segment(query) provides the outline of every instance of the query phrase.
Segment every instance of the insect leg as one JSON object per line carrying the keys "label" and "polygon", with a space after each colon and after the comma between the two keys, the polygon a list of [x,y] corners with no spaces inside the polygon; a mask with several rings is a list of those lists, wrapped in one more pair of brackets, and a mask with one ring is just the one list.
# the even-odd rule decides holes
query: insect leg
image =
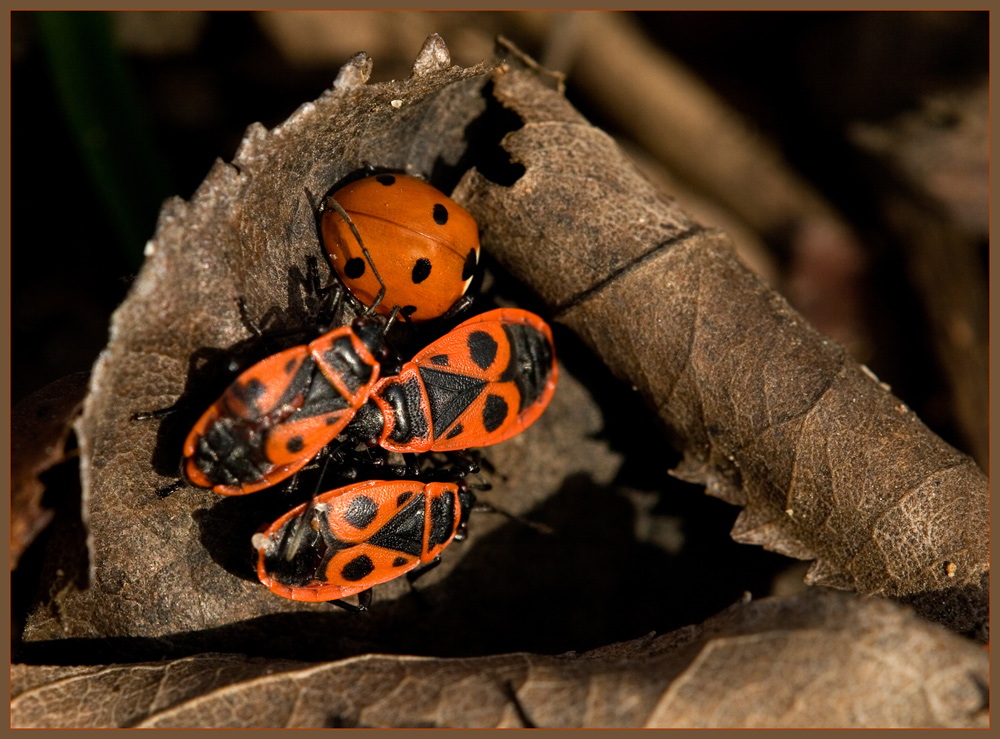
{"label": "insect leg", "polygon": [[358,593],[358,604],[355,605],[343,600],[337,600],[329,601],[330,604],[338,607],[353,613],[367,612],[372,602],[372,589],[370,588]]}

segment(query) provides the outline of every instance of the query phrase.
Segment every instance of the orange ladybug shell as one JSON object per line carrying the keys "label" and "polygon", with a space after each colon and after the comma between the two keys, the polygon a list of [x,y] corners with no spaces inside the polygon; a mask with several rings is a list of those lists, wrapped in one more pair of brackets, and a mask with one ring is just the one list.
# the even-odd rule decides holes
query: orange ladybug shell
{"label": "orange ladybug shell", "polygon": [[388,581],[436,558],[455,537],[468,512],[456,484],[374,480],[357,483],[325,493],[285,514],[252,540],[258,552],[258,576],[261,582],[276,594],[291,600],[317,602],[341,599]]}
{"label": "orange ladybug shell", "polygon": [[[382,174],[356,181],[338,190],[331,196],[350,216],[386,287],[386,292],[377,310],[385,315],[398,305],[403,315],[416,322],[429,320],[441,316],[463,295],[471,282],[478,261],[480,248],[477,224],[466,210],[432,186],[416,178],[398,174]],[[381,288],[353,233],[338,212],[328,206],[321,217],[324,244],[337,274],[357,298],[369,306]]]}
{"label": "orange ladybug shell", "polygon": [[[549,404],[559,378],[550,326],[535,314],[520,309],[506,308],[488,312],[466,321],[416,355],[397,376],[384,378],[372,388],[372,398],[382,411],[384,425],[379,444],[390,451],[407,452],[448,451],[493,445],[513,437],[535,422]],[[393,432],[400,420],[391,398],[393,386],[403,389],[396,395],[404,397],[420,392],[419,415],[412,404],[407,410],[408,440]]]}

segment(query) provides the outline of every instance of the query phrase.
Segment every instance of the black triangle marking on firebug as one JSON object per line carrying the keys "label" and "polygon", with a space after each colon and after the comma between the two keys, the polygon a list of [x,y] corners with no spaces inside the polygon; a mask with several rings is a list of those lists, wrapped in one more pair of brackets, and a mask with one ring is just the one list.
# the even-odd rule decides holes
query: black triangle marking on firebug
{"label": "black triangle marking on firebug", "polygon": [[415,556],[420,556],[423,550],[423,538],[425,519],[425,511],[424,494],[420,493],[414,497],[368,540],[371,545]]}
{"label": "black triangle marking on firebug", "polygon": [[487,385],[488,381],[460,374],[422,367],[419,367],[420,375],[426,389],[430,406],[431,419],[435,438],[439,438],[451,425],[476,399]]}

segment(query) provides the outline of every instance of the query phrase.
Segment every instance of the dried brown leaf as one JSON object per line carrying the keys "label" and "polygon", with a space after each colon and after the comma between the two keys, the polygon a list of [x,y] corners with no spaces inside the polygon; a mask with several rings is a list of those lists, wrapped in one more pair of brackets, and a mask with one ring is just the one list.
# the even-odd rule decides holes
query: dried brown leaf
{"label": "dried brown leaf", "polygon": [[[514,726],[526,719],[543,726],[727,725],[983,725],[987,653],[889,603],[816,594],[800,601],[741,604],[702,625],[573,657],[526,654],[468,657],[472,635],[490,625],[480,653],[502,652],[510,631],[540,633],[539,653],[560,633],[580,644],[579,629],[630,607],[609,596],[659,586],[660,572],[634,578],[653,551],[594,546],[599,534],[624,527],[606,517],[584,534],[568,560],[589,582],[582,602],[556,624],[544,623],[524,593],[529,577],[558,599],[570,567],[554,565],[567,539],[556,537],[525,564],[524,537],[479,518],[468,543],[448,549],[443,566],[408,600],[401,580],[379,590],[381,606],[364,616],[279,600],[254,581],[248,537],[282,501],[279,492],[221,501],[211,492],[185,488],[163,501],[154,492],[173,476],[186,421],[135,422],[132,413],[171,405],[181,395],[219,392],[231,357],[249,338],[235,305],[241,295],[255,318],[270,313],[286,328],[306,322],[314,304],[301,282],[318,247],[313,210],[330,185],[367,162],[464,179],[454,194],[477,216],[486,248],[544,299],[620,377],[638,388],[674,430],[687,455],[680,474],[708,485],[711,493],[746,506],[735,533],[740,539],[816,561],[812,580],[915,601],[924,613],[965,631],[985,624],[988,531],[986,480],[968,459],[945,445],[835,344],[822,338],[734,259],[723,235],[704,230],[633,172],[611,140],[570,107],[548,76],[516,64],[454,69],[440,40],[431,38],[406,81],[365,86],[369,61],[360,55],[341,72],[334,90],[271,131],[252,125],[233,165],[218,163],[190,202],[168,202],[134,290],[113,319],[111,342],[94,371],[83,418],[77,426],[94,555],[94,585],[37,603],[25,635],[55,661],[84,648],[184,655],[223,648],[255,654],[243,661],[207,655],[182,661],[80,668],[18,668],[12,706],[17,725],[270,726]],[[515,514],[550,505],[573,529],[602,504],[621,458],[596,436],[603,421],[592,397],[566,372],[550,409],[528,432],[492,451],[500,496]],[[465,158],[493,95],[524,122],[502,145],[525,172],[510,185],[490,181]],[[305,667],[286,660],[295,653],[314,659],[393,651],[465,656],[461,659],[367,656]],[[62,562],[55,555],[45,577],[56,586]]]}
{"label": "dried brown leaf", "polygon": [[986,82],[968,89],[952,91],[927,98],[920,109],[907,112],[884,125],[858,124],[851,129],[857,145],[878,158],[899,183],[887,189],[882,204],[885,220],[904,248],[910,277],[920,293],[931,323],[931,340],[950,383],[956,415],[967,444],[978,461],[988,472],[989,454],[988,314],[989,288],[983,255],[984,242],[988,237],[989,168],[989,91]]}
{"label": "dried brown leaf", "polygon": [[[241,319],[236,298],[243,297],[252,317],[275,316],[275,328],[307,327],[318,302],[305,278],[322,253],[314,216],[320,198],[337,180],[369,163],[455,179],[487,102],[481,90],[490,80],[488,65],[467,69],[452,67],[441,39],[432,36],[417,59],[409,80],[365,85],[371,62],[361,54],[341,70],[332,90],[271,131],[251,125],[232,165],[218,161],[189,203],[174,198],[165,205],[143,269],[130,294],[113,318],[110,343],[95,367],[83,418],[78,424],[85,503],[92,546],[92,587],[80,592],[68,576],[85,553],[65,548],[54,552],[43,575],[43,596],[29,617],[24,640],[56,649],[65,637],[95,638],[85,646],[100,654],[100,637],[170,637],[172,646],[186,651],[213,647],[221,628],[232,643],[256,646],[274,631],[287,633],[293,652],[309,651],[298,627],[279,628],[266,616],[291,611],[305,612],[312,631],[333,634],[324,641],[324,656],[354,653],[363,649],[418,650],[433,642],[424,629],[441,624],[427,618],[415,629],[397,630],[389,626],[418,612],[412,601],[360,620],[333,607],[289,602],[273,595],[256,581],[249,538],[261,526],[290,508],[279,489],[228,500],[206,490],[185,488],[162,500],[156,491],[176,478],[181,444],[196,417],[233,377],[229,364],[253,340]],[[611,482],[621,458],[592,437],[602,428],[600,412],[570,372],[564,372],[549,412],[526,433],[489,451],[496,470],[494,496],[509,513],[525,513],[552,495],[583,493]],[[486,516],[475,522],[470,540],[447,551],[444,566],[420,583],[434,586],[468,550],[485,540],[501,545],[491,534],[504,520]],[[134,413],[172,406],[183,395],[189,405],[161,421],[133,420]],[[402,579],[377,589],[376,599],[387,602],[410,591]],[[497,595],[517,579],[512,566],[506,574],[488,576]],[[476,629],[473,618],[455,628],[455,650]],[[164,647],[165,642],[135,642],[141,655]],[[426,598],[442,605],[449,597],[438,592]],[[477,566],[488,569],[491,555],[483,553]]]}
{"label": "dried brown leaf", "polygon": [[508,188],[469,172],[455,192],[482,226],[482,242],[515,275],[542,296],[558,320],[577,332],[619,378],[635,386],[675,432],[686,456],[676,475],[706,485],[709,493],[745,507],[733,531],[734,538],[802,559],[815,559],[809,582],[910,601],[923,613],[962,632],[984,634],[988,611],[988,481],[972,460],[940,440],[866,368],[853,361],[839,345],[823,337],[735,259],[726,235],[700,228],[672,204],[660,201],[605,134],[587,125],[560,95],[539,84],[534,73],[509,66],[496,74],[495,95],[524,120],[524,127],[508,134],[502,144],[525,174]]}
{"label": "dried brown leaf", "polygon": [[988,654],[980,647],[914,617],[912,613],[890,603],[817,593],[803,598],[739,603],[702,624],[658,637],[649,636],[580,655],[546,656],[527,653],[463,659],[442,659],[370,655],[317,665],[210,654],[169,662],[77,668],[15,666],[12,677],[12,725],[22,727],[347,727],[499,727],[531,724],[544,727],[677,726],[812,726],[875,727],[986,726]]}
{"label": "dried brown leaf", "polygon": [[53,509],[43,504],[44,485],[38,476],[66,459],[66,445],[74,420],[81,410],[86,392],[88,373],[78,373],[54,382],[18,403],[12,410],[11,425],[11,492],[10,565],[12,570],[16,568],[19,558],[27,547],[52,519]]}

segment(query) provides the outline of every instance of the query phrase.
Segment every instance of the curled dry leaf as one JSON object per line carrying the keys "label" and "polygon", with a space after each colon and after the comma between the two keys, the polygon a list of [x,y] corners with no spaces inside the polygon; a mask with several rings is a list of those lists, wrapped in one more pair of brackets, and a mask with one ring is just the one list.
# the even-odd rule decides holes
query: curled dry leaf
{"label": "curled dry leaf", "polygon": [[[332,88],[317,101],[302,105],[286,122],[269,131],[259,124],[250,125],[231,165],[218,160],[189,202],[174,198],[164,205],[141,273],[112,320],[111,339],[94,368],[84,414],[77,426],[85,507],[90,518],[92,585],[86,592],[57,587],[59,602],[45,604],[28,617],[27,640],[65,636],[156,635],[213,627],[275,611],[278,599],[265,597],[258,585],[213,563],[224,540],[263,512],[251,503],[242,521],[212,492],[187,488],[162,501],[156,491],[177,478],[180,445],[196,417],[233,378],[230,361],[237,359],[251,334],[241,318],[237,299],[244,299],[250,317],[277,331],[309,325],[318,304],[310,275],[321,255],[315,213],[331,185],[366,164],[447,174],[465,150],[464,128],[486,105],[479,91],[487,79],[487,66],[465,69],[451,67],[444,43],[435,36],[424,46],[408,81],[366,86],[372,60],[360,53],[342,68]],[[227,567],[251,575],[249,538],[263,517],[250,527]],[[133,420],[133,414],[172,406],[182,395],[189,406],[161,421]],[[65,562],[50,565],[46,575],[55,581]]]}
{"label": "curled dry leaf", "polygon": [[707,486],[709,493],[744,507],[732,533],[736,539],[814,562],[808,582],[896,598],[958,631],[985,637],[988,612],[988,481],[973,461],[938,438],[866,368],[853,361],[840,346],[822,336],[735,259],[727,236],[693,224],[674,204],[659,201],[648,183],[636,175],[609,137],[584,121],[559,94],[540,85],[534,72],[510,67],[496,75],[494,95],[525,122],[523,127],[507,135],[501,145],[526,172],[511,186],[498,185],[472,170],[455,192],[482,226],[482,242],[512,274],[536,290],[560,322],[572,328],[618,377],[634,385],[674,431],[686,457],[675,475]]}
{"label": "curled dry leaf", "polygon": [[75,418],[81,410],[87,386],[88,373],[78,373],[54,382],[20,402],[12,409],[11,474],[10,567],[14,570],[22,553],[52,519],[53,509],[43,504],[44,485],[38,477],[66,459],[66,445]]}
{"label": "curled dry leaf", "polygon": [[[24,640],[39,646],[32,658],[65,657],[68,636],[77,655],[115,648],[144,655],[218,649],[321,659],[373,650],[463,654],[467,637],[482,629],[491,652],[503,652],[509,632],[526,629],[544,638],[559,633],[584,644],[575,631],[625,608],[592,585],[613,582],[623,592],[669,587],[649,547],[639,553],[617,542],[595,549],[619,512],[602,492],[615,475],[620,458],[598,439],[600,412],[571,374],[564,373],[551,408],[530,431],[491,451],[498,497],[513,514],[549,506],[578,530],[585,511],[601,518],[570,553],[571,567],[555,567],[548,555],[563,556],[564,538],[528,551],[529,530],[513,535],[480,517],[468,542],[406,600],[407,584],[397,580],[375,594],[384,604],[366,617],[277,599],[252,578],[249,541],[254,530],[288,508],[279,490],[224,501],[208,491],[185,488],[162,500],[155,493],[176,475],[178,449],[192,421],[232,378],[231,360],[253,344],[236,306],[242,296],[251,316],[292,330],[307,323],[318,302],[308,279],[319,248],[314,213],[325,191],[367,162],[426,174],[445,185],[465,174],[453,195],[475,213],[487,248],[589,344],[617,375],[635,385],[673,427],[687,458],[680,475],[708,484],[710,492],[746,506],[735,535],[794,556],[817,558],[812,580],[912,600],[927,595],[923,611],[966,631],[985,622],[986,480],[969,460],[945,445],[831,342],[824,340],[734,260],[722,234],[705,231],[638,177],[609,139],[572,109],[544,73],[514,63],[452,68],[442,41],[430,38],[406,81],[365,85],[369,60],[361,54],[342,69],[332,90],[271,131],[252,125],[232,164],[217,162],[190,202],[168,201],[131,294],[114,316],[110,343],[98,362],[77,434],[93,550],[93,584],[86,592],[52,586],[30,614]],[[605,703],[588,704],[585,661],[522,655],[450,662],[372,657],[253,683],[264,691],[230,704],[223,688],[162,717],[161,725],[220,725],[253,714],[247,725],[349,721],[369,725],[460,724],[448,710],[485,710],[465,723],[516,724],[519,714],[483,666],[510,676],[523,710],[538,725],[596,725],[670,721],[663,691],[683,668],[670,661],[651,691],[645,672],[616,661],[604,674]],[[590,586],[556,624],[525,614],[524,584],[532,577],[554,595],[574,569]],[[298,684],[346,665],[352,703],[300,700]],[[193,407],[157,422],[133,421],[132,414],[168,406],[189,397]],[[428,695],[422,669],[444,669],[450,689]],[[43,576],[53,584],[76,552],[56,553]],[[852,644],[860,624],[840,617],[832,621]],[[288,687],[302,710],[320,710],[323,716],[288,715]],[[913,713],[921,723],[945,722],[936,713]],[[380,694],[377,665],[391,673]],[[557,701],[548,686],[567,689]],[[525,170],[506,166],[507,153]]]}
{"label": "curled dry leaf", "polygon": [[443,659],[368,655],[320,665],[212,654],[166,662],[67,668],[14,666],[12,677],[12,725],[19,727],[484,727],[623,727],[644,725],[651,727],[985,727],[988,723],[988,655],[981,647],[915,617],[911,612],[888,602],[816,592],[802,598],[738,603],[699,626],[613,645],[589,653],[554,656],[516,654],[460,659]]}
{"label": "curled dry leaf", "polygon": [[[233,378],[232,360],[246,364],[270,352],[252,337],[240,316],[237,298],[244,298],[249,316],[276,329],[308,328],[319,305],[310,274],[320,264],[324,283],[328,278],[314,216],[325,192],[366,163],[428,175],[445,190],[469,165],[470,150],[487,159],[503,131],[491,134],[489,118],[496,116],[484,91],[494,67],[453,68],[441,38],[429,38],[406,81],[367,85],[370,59],[360,54],[341,70],[331,90],[271,131],[251,125],[232,164],[217,162],[189,203],[176,198],[165,204],[141,274],[112,321],[111,340],[94,369],[84,414],[77,427],[81,450],[81,472],[92,547],[92,586],[80,592],[69,575],[85,556],[76,549],[53,547],[43,575],[43,596],[29,615],[24,640],[44,648],[37,658],[92,660],[110,645],[138,654],[218,648],[218,642],[326,658],[367,649],[414,651],[431,648],[457,650],[484,622],[445,605],[450,597],[432,586],[445,578],[451,595],[485,580],[495,601],[513,589],[524,571],[509,563],[503,572],[476,575],[474,570],[493,571],[506,535],[488,536],[505,521],[498,516],[478,516],[468,541],[447,550],[444,565],[419,583],[437,618],[425,618],[413,598],[396,607],[388,602],[410,591],[402,578],[377,589],[378,615],[360,619],[334,607],[295,603],[274,596],[257,582],[250,543],[253,532],[292,507],[280,488],[227,500],[207,490],[184,488],[162,500],[156,492],[176,479],[183,439],[198,416]],[[561,372],[559,391],[543,418],[525,433],[488,451],[495,469],[493,498],[507,512],[521,515],[552,496],[592,496],[615,477],[621,458],[595,437],[603,427],[599,409],[569,372]],[[458,551],[477,551],[476,563],[464,577],[442,578],[462,556]],[[134,420],[136,413],[175,406],[176,412],[159,420]],[[274,621],[269,615],[303,611],[310,621]],[[518,602],[515,597],[486,619],[502,619]],[[302,633],[325,634],[320,653]],[[77,638],[72,656],[59,643],[67,637]],[[147,640],[107,642],[107,637],[141,637]],[[398,629],[393,624],[417,620],[416,628]],[[591,506],[597,516],[606,515],[603,503]],[[449,633],[446,642],[427,634]],[[623,566],[606,556],[608,568]],[[532,537],[530,528],[512,537]],[[529,559],[534,549],[520,546]]]}

